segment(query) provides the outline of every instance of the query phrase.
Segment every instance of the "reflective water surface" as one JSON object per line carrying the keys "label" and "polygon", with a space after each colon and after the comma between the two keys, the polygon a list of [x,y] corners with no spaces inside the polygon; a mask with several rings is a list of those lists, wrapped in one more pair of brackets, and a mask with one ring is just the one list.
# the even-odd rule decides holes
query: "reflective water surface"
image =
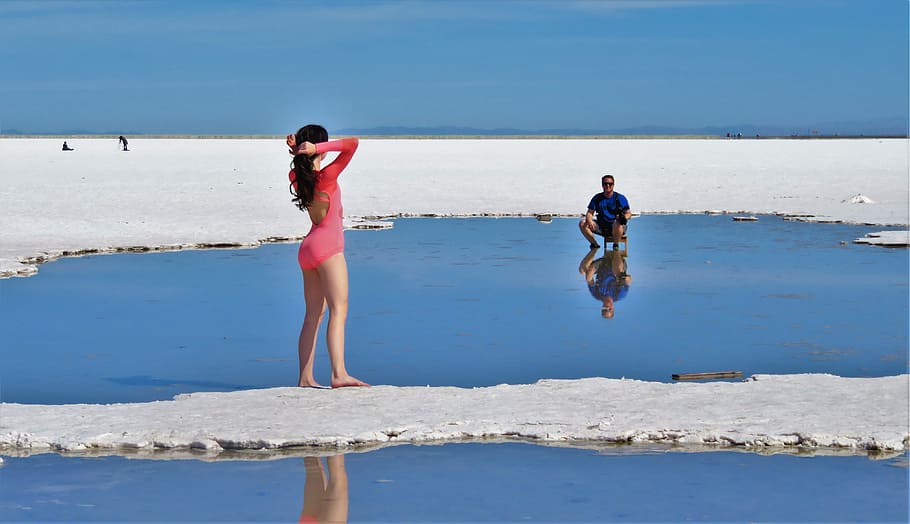
{"label": "reflective water surface", "polygon": [[863,457],[834,457],[764,456],[743,452],[667,453],[662,451],[604,452],[513,443],[401,446],[345,455],[236,461],[149,460],[118,457],[78,458],[42,455],[26,459],[11,459],[0,471],[0,521],[107,521],[214,522],[237,521],[299,522],[706,522],[788,521],[793,522],[907,522],[907,456],[876,461]]}
{"label": "reflective water surface", "polygon": [[[546,225],[531,219],[402,219],[390,230],[346,233],[352,298],[347,337],[348,370],[375,384],[475,386],[594,376],[670,381],[673,373],[737,370],[744,374],[822,372],[848,376],[882,376],[908,372],[908,252],[849,243],[876,228],[796,223],[763,215],[758,222],[733,222],[729,216],[643,216],[633,220],[628,254],[588,249],[572,219],[556,219]],[[330,457],[275,457],[268,460],[151,460],[134,457],[6,457],[0,472],[0,521],[292,521],[413,522],[530,521],[559,522],[648,521],[907,521],[908,455],[876,461],[862,456],[771,456],[729,451],[690,453],[624,448],[596,451],[506,443],[394,447]],[[139,401],[170,398],[180,392],[286,386],[296,379],[296,339],[304,306],[294,243],[247,250],[219,250],[74,258],[44,264],[36,277],[0,280],[0,330],[3,364],[0,368],[0,397],[5,402],[50,403]],[[317,348],[317,378],[325,379],[328,367],[324,346]]]}
{"label": "reflective water surface", "polygon": [[[766,215],[757,222],[733,222],[730,216],[642,216],[632,221],[628,256],[601,249],[590,253],[573,219],[556,219],[546,225],[531,218],[399,219],[391,230],[346,232],[351,284],[347,344],[348,370],[373,384],[477,386],[533,382],[542,378],[623,377],[670,382],[673,373],[737,370],[750,374],[820,372],[859,377],[901,374],[908,371],[908,251],[850,244],[853,239],[881,228],[792,222]],[[41,403],[138,401],[170,398],[176,393],[292,385],[296,379],[296,339],[303,312],[302,284],[295,258],[296,243],[250,249],[112,255],[65,259],[44,265],[34,278],[0,280],[0,314],[4,353],[0,392],[6,402]],[[324,344],[317,347],[317,378],[327,383],[328,365]]]}

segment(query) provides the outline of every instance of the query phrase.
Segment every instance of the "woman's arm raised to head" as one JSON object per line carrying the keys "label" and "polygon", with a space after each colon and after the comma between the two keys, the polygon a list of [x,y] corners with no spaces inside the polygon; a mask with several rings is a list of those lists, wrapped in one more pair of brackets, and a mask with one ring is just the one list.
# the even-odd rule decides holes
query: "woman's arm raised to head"
{"label": "woman's arm raised to head", "polygon": [[323,167],[321,170],[322,174],[330,173],[336,176],[348,165],[359,145],[359,139],[355,137],[350,137],[316,144],[316,153],[319,154],[338,151],[340,154],[328,165]]}

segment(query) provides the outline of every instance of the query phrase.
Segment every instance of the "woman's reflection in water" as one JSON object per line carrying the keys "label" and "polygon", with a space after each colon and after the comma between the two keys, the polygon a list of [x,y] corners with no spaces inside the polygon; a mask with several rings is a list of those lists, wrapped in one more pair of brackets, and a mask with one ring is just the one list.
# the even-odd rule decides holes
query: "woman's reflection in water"
{"label": "woman's reflection in water", "polygon": [[344,455],[326,457],[328,476],[319,457],[304,457],[305,469],[304,499],[303,506],[299,519],[299,523],[346,523],[348,515],[348,481],[344,461]]}
{"label": "woman's reflection in water", "polygon": [[613,319],[615,312],[615,302],[625,297],[628,292],[632,279],[628,273],[626,258],[621,252],[612,250],[605,250],[604,256],[596,260],[594,259],[599,249],[592,249],[582,260],[579,266],[579,272],[584,275],[591,295],[602,303],[601,316],[606,319]]}

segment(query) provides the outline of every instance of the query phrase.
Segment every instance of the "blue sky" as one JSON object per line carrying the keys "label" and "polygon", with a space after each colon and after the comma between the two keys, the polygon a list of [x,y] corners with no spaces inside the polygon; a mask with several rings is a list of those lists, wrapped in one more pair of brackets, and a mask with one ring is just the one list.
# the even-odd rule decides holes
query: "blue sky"
{"label": "blue sky", "polygon": [[617,129],[654,126],[690,128],[752,124],[804,130],[834,123],[907,119],[908,111],[908,0],[752,0],[380,1],[230,1],[135,0],[31,1],[0,1],[0,129],[43,133],[69,130],[188,134],[283,134],[307,122],[321,122],[331,130],[387,126],[546,129]]}

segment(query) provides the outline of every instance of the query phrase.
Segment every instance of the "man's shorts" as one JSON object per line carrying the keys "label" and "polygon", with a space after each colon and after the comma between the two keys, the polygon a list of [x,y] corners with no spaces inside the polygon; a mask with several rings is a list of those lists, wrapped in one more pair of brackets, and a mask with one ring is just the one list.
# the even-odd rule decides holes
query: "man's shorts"
{"label": "man's shorts", "polygon": [[[608,238],[612,238],[612,232],[613,222],[603,223],[595,221],[594,233],[603,237]],[[629,229],[629,222],[628,220],[624,227],[624,234],[627,234]]]}

